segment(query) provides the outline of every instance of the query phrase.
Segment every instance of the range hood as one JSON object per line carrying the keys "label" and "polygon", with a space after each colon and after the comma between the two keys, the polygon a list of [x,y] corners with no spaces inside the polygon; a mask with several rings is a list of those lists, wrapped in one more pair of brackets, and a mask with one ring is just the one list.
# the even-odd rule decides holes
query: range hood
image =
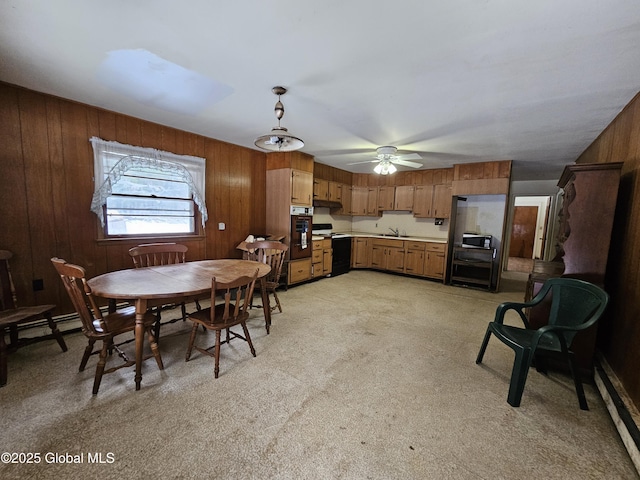
{"label": "range hood", "polygon": [[327,200],[315,199],[313,201],[313,206],[316,207],[324,207],[329,208],[331,209],[342,208],[342,206],[341,202]]}

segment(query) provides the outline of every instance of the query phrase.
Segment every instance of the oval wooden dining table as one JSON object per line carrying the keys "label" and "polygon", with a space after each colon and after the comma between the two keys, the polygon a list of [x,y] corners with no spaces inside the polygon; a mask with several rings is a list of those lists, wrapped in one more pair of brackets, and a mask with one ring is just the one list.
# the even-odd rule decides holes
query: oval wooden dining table
{"label": "oval wooden dining table", "polygon": [[[213,277],[222,282],[228,282],[240,276],[253,276],[258,269],[258,279],[264,278],[272,269],[269,265],[255,261],[235,259],[218,259],[187,262],[178,264],[135,268],[110,272],[95,277],[87,281],[94,295],[109,299],[134,301],[136,310],[135,343],[135,376],[136,390],[140,389],[142,377],[143,345],[144,341],[144,316],[147,309],[157,300],[180,297],[188,298],[201,296],[211,291]],[[271,324],[269,297],[263,282],[260,280],[263,307],[267,332]]]}

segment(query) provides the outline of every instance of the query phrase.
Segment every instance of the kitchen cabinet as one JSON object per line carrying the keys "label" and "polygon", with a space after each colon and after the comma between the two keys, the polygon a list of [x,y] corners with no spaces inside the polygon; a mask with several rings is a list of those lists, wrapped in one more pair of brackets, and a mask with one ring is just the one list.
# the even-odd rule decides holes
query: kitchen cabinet
{"label": "kitchen cabinet", "polygon": [[451,284],[461,284],[469,286],[480,286],[490,290],[493,286],[492,281],[496,249],[469,248],[461,247],[453,247],[453,257],[451,263]]}
{"label": "kitchen cabinet", "polygon": [[394,210],[394,206],[396,187],[390,186],[380,186],[377,193],[378,199],[378,211],[389,211]]}
{"label": "kitchen cabinet", "polygon": [[313,197],[313,174],[309,172],[292,169],[291,172],[291,204],[302,206],[311,206]]}
{"label": "kitchen cabinet", "polygon": [[367,214],[368,191],[368,187],[364,187],[354,186],[352,189],[352,214],[355,216],[366,216]]}
{"label": "kitchen cabinet", "polygon": [[404,273],[405,252],[404,247],[404,242],[400,240],[391,240],[374,238],[372,242],[371,253],[371,268],[386,270],[402,273]]}
{"label": "kitchen cabinet", "polygon": [[331,274],[332,270],[332,263],[333,257],[332,242],[331,238],[323,239],[323,275],[325,276]]}
{"label": "kitchen cabinet", "polygon": [[332,241],[330,237],[325,239],[317,240],[312,241],[312,274],[313,278],[316,278],[329,275],[332,271]]}
{"label": "kitchen cabinet", "polygon": [[412,211],[414,206],[414,197],[415,187],[412,185],[408,185],[406,186],[401,186],[395,187],[394,204],[393,210],[400,211]]}
{"label": "kitchen cabinet", "polygon": [[405,241],[405,262],[404,266],[405,268],[404,273],[414,275],[423,275],[425,271],[425,250],[426,242],[421,242]]}
{"label": "kitchen cabinet", "polygon": [[323,269],[323,240],[313,240],[312,245],[312,273],[314,278],[322,275]]}
{"label": "kitchen cabinet", "polygon": [[352,240],[352,268],[369,268],[371,265],[371,243],[372,239],[368,237],[354,237]]}
{"label": "kitchen cabinet", "polygon": [[326,180],[314,178],[313,183],[313,200],[329,200],[329,182]]}
{"label": "kitchen cabinet", "polygon": [[378,187],[367,187],[367,193],[366,216],[378,216]]}
{"label": "kitchen cabinet", "polygon": [[451,213],[452,195],[452,186],[444,184],[434,185],[433,197],[432,216],[435,218],[449,218]]}
{"label": "kitchen cabinet", "polygon": [[290,285],[298,283],[312,279],[312,257],[298,260],[291,260],[288,265],[288,284]]}
{"label": "kitchen cabinet", "polygon": [[434,185],[416,185],[414,191],[414,195],[413,216],[420,218],[434,218],[432,214],[433,197]]}
{"label": "kitchen cabinet", "polygon": [[444,279],[446,251],[446,244],[430,242],[425,244],[425,252],[424,275],[431,278]]}
{"label": "kitchen cabinet", "polygon": [[341,215],[353,215],[352,202],[353,188],[351,185],[343,184],[342,185],[341,193],[342,197],[341,201],[342,207],[336,211],[336,214]]}
{"label": "kitchen cabinet", "polygon": [[334,202],[342,203],[343,199],[343,184],[336,182],[328,182],[328,200]]}
{"label": "kitchen cabinet", "polygon": [[440,184],[436,185],[418,185],[415,187],[414,196],[413,213],[414,217],[423,218],[449,218],[451,213],[452,191],[451,185],[445,184]]}

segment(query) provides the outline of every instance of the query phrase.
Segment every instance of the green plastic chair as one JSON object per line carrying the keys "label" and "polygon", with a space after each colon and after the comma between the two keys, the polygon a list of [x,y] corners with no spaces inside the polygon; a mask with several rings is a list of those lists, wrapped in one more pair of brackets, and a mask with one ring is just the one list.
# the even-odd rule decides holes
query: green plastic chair
{"label": "green plastic chair", "polygon": [[[523,303],[505,302],[498,306],[494,320],[488,324],[485,336],[476,360],[476,364],[481,363],[489,340],[492,333],[515,352],[515,356],[507,400],[512,407],[519,407],[529,369],[533,361],[538,355],[550,352],[560,353],[566,358],[573,378],[581,410],[589,410],[573,354],[570,347],[577,332],[588,328],[595,324],[604,312],[609,300],[608,294],[596,285],[580,280],[569,278],[554,278],[546,281],[539,292],[531,301]],[[548,324],[537,329],[532,329],[525,314],[526,309],[542,303],[549,295],[551,303]],[[505,315],[508,310],[515,310],[523,321],[525,329],[503,324]]]}

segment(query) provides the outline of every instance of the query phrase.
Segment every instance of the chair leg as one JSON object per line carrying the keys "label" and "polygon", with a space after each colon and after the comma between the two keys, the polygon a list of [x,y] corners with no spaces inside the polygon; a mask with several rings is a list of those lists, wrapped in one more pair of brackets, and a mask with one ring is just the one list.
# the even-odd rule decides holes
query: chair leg
{"label": "chair leg", "polygon": [[191,333],[187,350],[186,355],[185,361],[188,362],[190,358],[193,348],[198,328],[198,323],[194,322],[193,325]]}
{"label": "chair leg", "polygon": [[569,364],[570,370],[573,378],[577,396],[581,410],[589,410],[584,391],[581,379],[580,379],[574,355],[569,352],[567,353]]}
{"label": "chair leg", "polygon": [[530,361],[531,353],[529,349],[516,349],[515,354],[514,365],[513,365],[507,401],[513,407],[519,407],[523,393],[530,365]]}
{"label": "chair leg", "polygon": [[476,364],[480,364],[481,363],[489,341],[492,332],[491,331],[490,326],[488,326],[482,343],[476,359]]}
{"label": "chair leg", "polygon": [[58,329],[57,326],[53,320],[51,313],[46,313],[45,317],[52,332],[52,334],[57,341],[63,352],[67,352],[67,347],[61,333]]}
{"label": "chair leg", "polygon": [[154,332],[155,342],[159,342],[160,335],[161,319],[161,306],[157,306],[156,317],[156,321],[154,324]]}
{"label": "chair leg", "polygon": [[256,353],[254,347],[252,343],[248,329],[246,325],[246,322],[242,322],[241,324],[244,333],[245,339],[249,345],[251,353],[252,353],[253,357],[256,357]]}
{"label": "chair leg", "polygon": [[0,387],[6,385],[8,373],[7,372],[7,358],[8,354],[7,349],[7,345],[5,341],[5,329],[3,326],[0,330]]}
{"label": "chair leg", "polygon": [[93,387],[92,393],[95,395],[98,393],[101,381],[104,371],[106,362],[107,354],[112,342],[112,338],[107,340],[103,340],[103,344],[102,348],[100,352],[99,359],[96,369]]}
{"label": "chair leg", "polygon": [[275,289],[273,289],[272,292],[274,296],[274,299],[276,303],[276,306],[273,307],[272,306],[272,311],[275,311],[276,307],[279,311],[281,313],[283,311],[278,297]]}
{"label": "chair leg", "polygon": [[215,358],[214,375],[216,379],[218,378],[219,374],[219,364],[220,350],[220,346],[221,330],[216,330],[216,335],[215,352],[214,356]]}
{"label": "chair leg", "polygon": [[155,359],[158,366],[159,370],[164,370],[163,362],[161,357],[156,339],[154,336],[151,328],[148,328],[147,331],[149,344],[153,355]]}
{"label": "chair leg", "polygon": [[88,340],[88,344],[85,349],[81,362],[79,369],[79,373],[80,372],[84,371],[85,368],[87,363],[90,356],[93,352],[93,347],[96,341],[97,340],[89,338],[91,339]]}
{"label": "chair leg", "polygon": [[181,309],[183,323],[187,318],[186,305],[184,302],[181,305]]}

